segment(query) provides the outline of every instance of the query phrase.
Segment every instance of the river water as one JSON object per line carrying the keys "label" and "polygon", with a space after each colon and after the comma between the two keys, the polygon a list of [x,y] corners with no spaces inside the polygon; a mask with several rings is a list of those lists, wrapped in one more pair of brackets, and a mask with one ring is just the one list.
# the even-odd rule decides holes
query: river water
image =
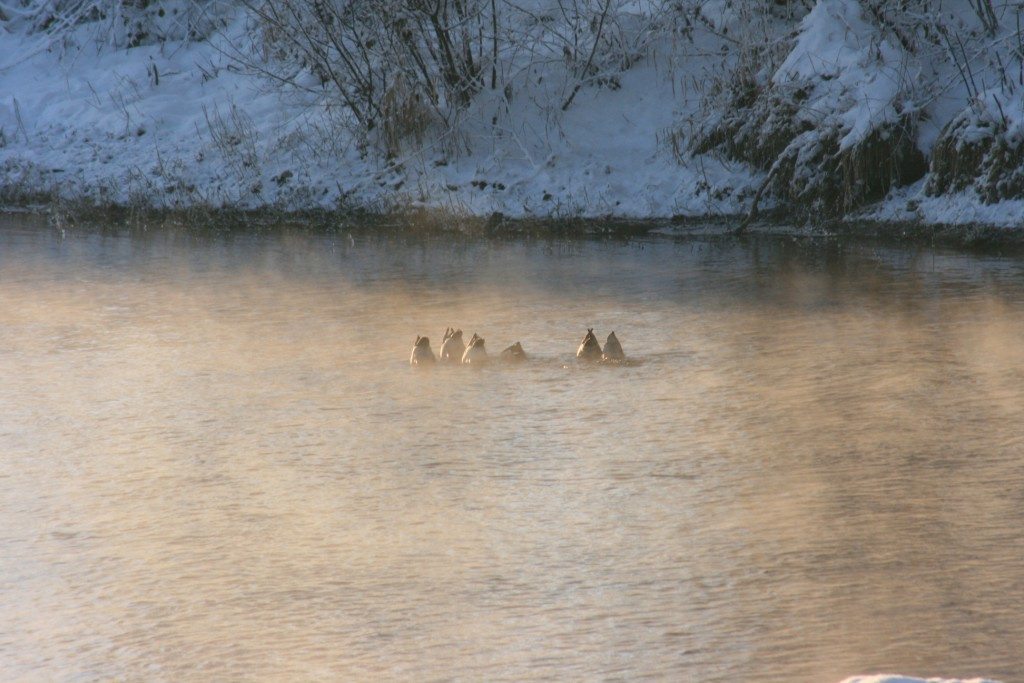
{"label": "river water", "polygon": [[[619,680],[832,682],[864,672],[1024,680],[1024,260],[832,240],[788,238],[498,239],[405,232],[272,230],[209,232],[171,225],[146,229],[56,228],[35,217],[0,217],[0,678],[6,681]],[[436,351],[448,324],[484,337],[492,354],[518,339],[531,359],[520,366],[410,368],[407,361],[416,335],[429,335]],[[587,328],[618,334],[630,363],[579,367],[573,352]]]}

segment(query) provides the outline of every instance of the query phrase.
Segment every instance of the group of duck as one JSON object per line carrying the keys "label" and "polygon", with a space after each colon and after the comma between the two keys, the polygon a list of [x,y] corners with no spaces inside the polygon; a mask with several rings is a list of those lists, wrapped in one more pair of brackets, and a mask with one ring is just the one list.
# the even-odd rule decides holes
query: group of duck
{"label": "group of duck", "polygon": [[[483,365],[491,360],[486,350],[485,339],[474,333],[468,344],[464,342],[462,329],[446,328],[441,347],[436,358],[431,347],[429,337],[417,335],[410,359],[410,365],[419,365],[434,364],[439,360],[446,363],[473,365]],[[501,351],[499,358],[504,361],[518,362],[526,360],[526,355],[520,342],[517,342]]]}
{"label": "group of duck", "polygon": [[[438,362],[480,366],[488,363],[490,359],[485,347],[485,339],[474,333],[468,344],[464,343],[462,330],[448,327],[445,332],[439,352],[436,357],[431,347],[429,338],[425,336],[417,336],[410,358],[410,365],[417,366],[434,364]],[[614,332],[609,334],[603,347],[598,340],[591,327],[587,332],[579,346],[576,354],[577,360],[592,362],[620,362],[626,359],[621,345]],[[519,341],[500,351],[499,360],[507,362],[524,362],[528,357]]]}

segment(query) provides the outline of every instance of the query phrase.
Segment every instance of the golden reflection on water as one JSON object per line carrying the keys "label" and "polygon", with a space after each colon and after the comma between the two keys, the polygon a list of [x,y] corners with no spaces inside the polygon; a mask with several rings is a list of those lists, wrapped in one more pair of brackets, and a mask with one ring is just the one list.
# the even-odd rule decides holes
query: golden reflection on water
{"label": "golden reflection on water", "polygon": [[[286,232],[258,239],[191,240],[173,231],[142,236],[53,235],[45,229],[8,228],[0,255],[0,666],[9,680],[240,680],[607,679],[836,681],[853,674],[892,670],[915,675],[1020,677],[1023,522],[1024,296],[1019,264],[936,255],[928,268],[898,253],[789,252],[773,243],[532,243],[324,237]],[[523,367],[410,369],[405,362],[416,334],[438,336],[448,324],[484,335],[492,352],[520,339],[532,359]],[[580,368],[571,355],[586,326],[617,333],[635,366]]]}

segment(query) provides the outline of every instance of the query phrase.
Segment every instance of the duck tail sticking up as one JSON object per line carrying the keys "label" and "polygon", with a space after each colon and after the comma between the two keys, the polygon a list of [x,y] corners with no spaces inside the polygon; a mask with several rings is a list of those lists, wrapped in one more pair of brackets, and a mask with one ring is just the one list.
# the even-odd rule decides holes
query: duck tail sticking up
{"label": "duck tail sticking up", "polygon": [[579,347],[576,355],[577,359],[584,361],[597,361],[601,359],[602,353],[601,346],[593,332],[593,328],[589,328]]}
{"label": "duck tail sticking up", "polygon": [[618,339],[613,331],[608,336],[602,352],[602,361],[620,361],[625,360],[625,355]]}
{"label": "duck tail sticking up", "polygon": [[436,363],[436,359],[430,345],[429,338],[424,336],[417,336],[410,358],[410,365],[424,365]]}

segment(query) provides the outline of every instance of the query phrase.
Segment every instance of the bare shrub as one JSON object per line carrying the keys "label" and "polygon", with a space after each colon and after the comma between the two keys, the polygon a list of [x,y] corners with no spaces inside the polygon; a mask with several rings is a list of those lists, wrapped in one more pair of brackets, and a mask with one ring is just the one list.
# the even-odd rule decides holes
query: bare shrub
{"label": "bare shrub", "polygon": [[649,42],[657,33],[654,29],[663,19],[664,11],[650,6],[639,15],[622,0],[601,0],[586,2],[558,2],[567,27],[561,40],[562,54],[566,61],[572,85],[571,90],[561,106],[563,111],[569,108],[579,91],[590,84],[617,90],[620,86],[619,76],[644,56]]}
{"label": "bare shrub", "polygon": [[[480,0],[351,0],[277,0],[271,1],[241,0],[257,20],[261,33],[262,64],[248,63],[285,85],[313,89],[301,83],[300,72],[307,71],[316,77],[321,88],[328,87],[352,115],[363,132],[372,133],[386,125],[383,136],[386,147],[393,148],[398,134],[422,134],[423,111],[430,108],[443,120],[455,110],[465,107],[483,84],[483,65],[491,52],[492,16],[491,4]],[[397,116],[398,121],[387,121],[389,116]]]}
{"label": "bare shrub", "polygon": [[520,3],[509,0],[240,0],[254,19],[253,44],[235,46],[233,55],[242,65],[287,87],[302,90],[325,109],[341,108],[348,113],[350,130],[391,156],[431,145],[442,155],[456,155],[469,148],[469,137],[489,126],[514,135],[503,117],[512,111],[511,101],[519,97],[550,110],[549,117],[557,128],[558,110],[568,108],[583,87],[619,87],[618,75],[643,58],[669,12],[656,0],[554,0]]}

